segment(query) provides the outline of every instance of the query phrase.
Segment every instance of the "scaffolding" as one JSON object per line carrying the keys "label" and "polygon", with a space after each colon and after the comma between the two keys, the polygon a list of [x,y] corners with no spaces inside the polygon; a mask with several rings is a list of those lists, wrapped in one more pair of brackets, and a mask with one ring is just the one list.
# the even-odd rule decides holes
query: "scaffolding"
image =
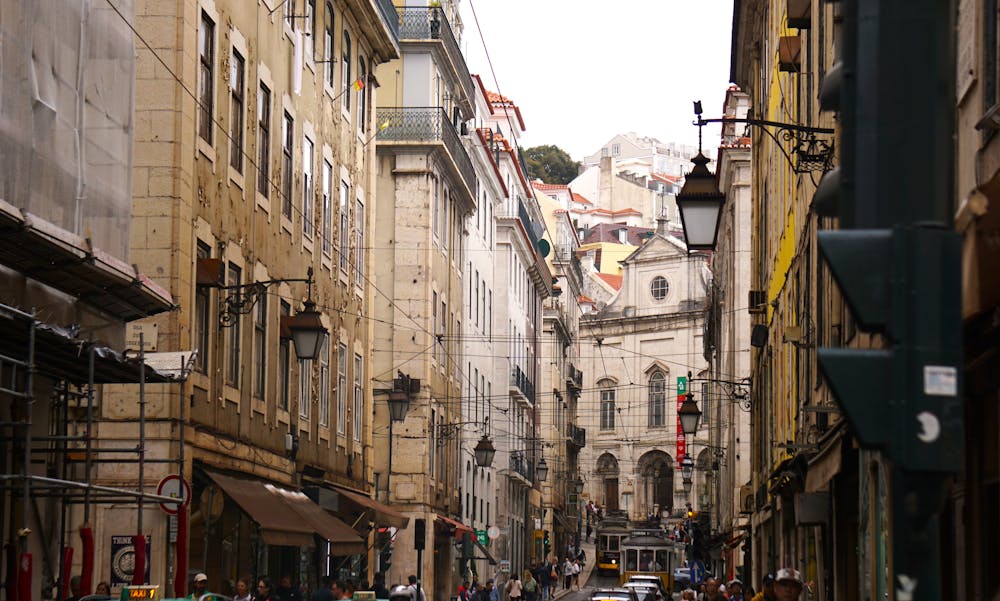
{"label": "scaffolding", "polygon": [[[39,598],[31,593],[34,552],[40,552],[42,592],[54,587],[57,599],[65,599],[73,553],[68,540],[67,513],[74,504],[83,506],[81,595],[90,593],[93,570],[93,542],[90,527],[94,505],[135,502],[138,511],[136,568],[142,568],[142,506],[153,504],[178,505],[182,499],[145,492],[144,467],[152,463],[175,464],[177,476],[184,480],[184,386],[196,353],[145,353],[142,349],[132,358],[98,344],[80,339],[72,328],[63,328],[39,321],[38,316],[0,303],[0,393],[6,413],[0,423],[0,462],[4,469],[0,479],[0,537],[5,543],[4,581],[7,601],[27,601]],[[98,384],[138,384],[139,414],[134,448],[110,447],[93,437]],[[179,390],[180,410],[177,441],[178,458],[151,458],[146,456],[146,384],[176,384]],[[96,465],[109,462],[138,464],[139,475],[135,490],[93,483]],[[177,548],[176,557],[181,568],[186,560],[186,548]],[[144,577],[144,569],[135,569],[136,583]],[[74,433],[70,424],[82,424],[83,433]]]}

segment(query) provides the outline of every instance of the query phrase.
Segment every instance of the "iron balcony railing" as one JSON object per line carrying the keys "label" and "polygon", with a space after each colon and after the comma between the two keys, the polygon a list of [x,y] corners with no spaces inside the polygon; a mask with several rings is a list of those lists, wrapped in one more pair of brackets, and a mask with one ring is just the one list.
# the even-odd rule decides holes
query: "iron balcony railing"
{"label": "iron balcony railing", "polygon": [[533,383],[527,376],[527,374],[521,370],[519,366],[517,366],[511,370],[511,376],[510,385],[515,387],[533,404],[535,400],[535,392]]}
{"label": "iron balcony railing", "polygon": [[467,97],[472,98],[474,94],[469,69],[444,11],[439,7],[404,7],[399,10],[400,16],[399,20],[400,24],[399,34],[401,40],[440,40],[457,72],[460,83],[463,87]]}
{"label": "iron balcony railing", "polygon": [[456,129],[446,112],[440,107],[378,107],[376,111],[376,122],[386,126],[377,133],[377,140],[381,142],[406,142],[425,143],[442,142],[471,194],[475,193],[475,170]]}
{"label": "iron balcony railing", "polygon": [[379,12],[394,41],[394,45],[398,46],[400,37],[400,17],[396,8],[391,0],[375,0]]}
{"label": "iron balcony railing", "polygon": [[534,223],[531,219],[523,200],[518,197],[518,215],[527,233],[533,248],[538,248],[538,242],[539,242]]}
{"label": "iron balcony railing", "polygon": [[523,452],[519,451],[515,451],[510,454],[509,468],[513,471],[519,474],[529,481],[533,480],[532,470]]}
{"label": "iron balcony railing", "polygon": [[568,428],[567,437],[573,445],[579,448],[586,446],[586,429],[578,427],[569,423]]}

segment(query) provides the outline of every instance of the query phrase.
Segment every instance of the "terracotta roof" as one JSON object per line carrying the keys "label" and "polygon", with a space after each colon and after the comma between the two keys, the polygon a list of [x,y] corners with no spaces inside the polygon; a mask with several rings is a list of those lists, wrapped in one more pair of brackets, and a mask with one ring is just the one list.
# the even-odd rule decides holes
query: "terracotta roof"
{"label": "terracotta roof", "polygon": [[550,184],[537,180],[531,181],[533,188],[544,191],[567,190],[569,189],[568,185],[562,184]]}
{"label": "terracotta roof", "polygon": [[572,194],[572,198],[574,202],[581,204],[589,205],[593,205],[593,203],[585,197],[574,192]]}
{"label": "terracotta roof", "polygon": [[603,208],[594,208],[587,211],[587,213],[611,216],[642,216],[641,212],[635,209],[629,208],[613,211]]}
{"label": "terracotta roof", "polygon": [[597,272],[596,275],[606,283],[610,286],[616,290],[620,290],[622,284],[623,276],[619,275],[605,274],[606,273]]}
{"label": "terracotta roof", "polygon": [[650,177],[655,180],[662,181],[668,183],[674,184],[678,183],[684,179],[679,176],[674,176],[666,174],[653,172]]}
{"label": "terracotta roof", "polygon": [[654,232],[651,228],[631,226],[627,226],[623,223],[606,223],[593,226],[587,233],[581,244],[588,244],[602,242],[620,243],[618,231],[623,229],[627,229],[626,239],[628,244],[635,246],[641,246],[647,238],[648,234]]}
{"label": "terracotta roof", "polygon": [[587,296],[581,294],[578,298],[578,302],[583,303],[595,304],[596,305],[595,301]]}
{"label": "terracotta roof", "polygon": [[525,131],[525,124],[519,108],[512,100],[498,93],[487,90],[486,93],[488,101],[493,105],[499,105],[505,108],[512,108],[516,115],[522,131]]}

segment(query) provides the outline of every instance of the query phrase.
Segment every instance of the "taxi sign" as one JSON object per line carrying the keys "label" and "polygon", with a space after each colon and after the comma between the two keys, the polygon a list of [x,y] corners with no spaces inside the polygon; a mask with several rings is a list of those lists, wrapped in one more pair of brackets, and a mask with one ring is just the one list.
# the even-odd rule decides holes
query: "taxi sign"
{"label": "taxi sign", "polygon": [[131,585],[122,587],[121,597],[121,601],[159,601],[160,598],[158,585]]}

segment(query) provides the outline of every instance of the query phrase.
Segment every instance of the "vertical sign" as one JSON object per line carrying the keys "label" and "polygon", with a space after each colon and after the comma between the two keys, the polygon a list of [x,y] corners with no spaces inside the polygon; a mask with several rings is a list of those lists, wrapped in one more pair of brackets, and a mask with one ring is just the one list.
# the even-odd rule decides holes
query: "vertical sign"
{"label": "vertical sign", "polygon": [[677,385],[676,420],[676,448],[675,446],[676,459],[679,466],[686,453],[686,441],[679,414],[680,409],[682,404],[686,398],[687,390],[687,379],[684,375],[677,377]]}

